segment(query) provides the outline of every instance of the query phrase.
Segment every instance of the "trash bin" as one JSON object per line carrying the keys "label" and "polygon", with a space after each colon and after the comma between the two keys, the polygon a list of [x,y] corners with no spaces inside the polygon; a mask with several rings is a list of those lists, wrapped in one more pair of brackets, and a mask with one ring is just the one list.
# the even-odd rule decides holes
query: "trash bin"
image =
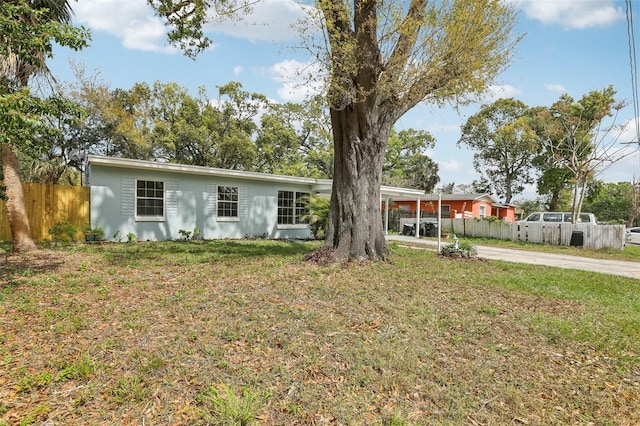
{"label": "trash bin", "polygon": [[429,237],[436,237],[438,234],[438,225],[437,223],[433,223],[429,222],[431,223],[426,223],[426,230],[425,235]]}
{"label": "trash bin", "polygon": [[582,248],[584,244],[584,235],[583,231],[573,231],[571,236],[570,245],[570,246],[575,247]]}
{"label": "trash bin", "polygon": [[402,234],[405,235],[414,236],[415,234],[415,229],[413,224],[404,224],[403,227]]}

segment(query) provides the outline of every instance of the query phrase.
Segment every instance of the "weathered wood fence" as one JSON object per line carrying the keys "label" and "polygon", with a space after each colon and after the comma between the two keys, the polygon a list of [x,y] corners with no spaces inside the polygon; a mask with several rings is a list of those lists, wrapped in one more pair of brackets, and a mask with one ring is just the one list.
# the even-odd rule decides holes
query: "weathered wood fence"
{"label": "weathered wood fence", "polygon": [[[36,242],[52,238],[48,231],[56,224],[66,221],[82,228],[89,223],[90,207],[90,189],[87,187],[32,183],[22,183],[25,196],[25,203],[33,238]],[[5,201],[0,201],[0,241],[11,241],[12,237],[7,217],[7,210]]]}
{"label": "weathered wood fence", "polygon": [[501,221],[494,221],[471,219],[442,219],[442,229],[448,229],[459,237],[463,236],[500,239],[505,240],[527,242],[531,243],[569,246],[572,245],[595,249],[610,248],[622,250],[625,244],[625,225],[603,225],[556,223],[542,223],[520,222],[509,223]]}

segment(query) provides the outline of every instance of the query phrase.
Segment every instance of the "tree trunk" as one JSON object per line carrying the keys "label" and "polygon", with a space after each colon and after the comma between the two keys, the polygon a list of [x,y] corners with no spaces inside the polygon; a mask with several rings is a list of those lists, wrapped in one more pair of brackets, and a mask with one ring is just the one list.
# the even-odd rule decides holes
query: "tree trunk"
{"label": "tree trunk", "polygon": [[513,179],[509,176],[507,176],[505,187],[505,203],[507,204],[511,203],[511,200],[513,196],[512,188],[513,184]]}
{"label": "tree trunk", "polygon": [[583,179],[580,191],[578,203],[576,209],[574,220],[573,223],[577,223],[581,213],[585,196],[587,189],[587,177],[586,175]]}
{"label": "tree trunk", "polygon": [[388,258],[389,253],[386,243],[382,221],[380,197],[380,189],[383,159],[391,126],[386,124],[379,124],[373,109],[368,111],[360,105],[339,110],[331,109],[331,116],[334,139],[334,172],[326,246],[333,249],[335,260],[350,259],[365,259],[376,260]]}
{"label": "tree trunk", "polygon": [[4,182],[8,199],[6,203],[7,209],[7,215],[12,235],[14,252],[23,252],[36,249],[36,246],[31,236],[31,231],[26,212],[24,198],[24,194],[19,174],[19,163],[16,155],[9,144],[2,144],[0,147],[2,158],[2,169],[4,177]]}
{"label": "tree trunk", "polygon": [[560,209],[559,205],[560,203],[560,190],[553,190],[551,194],[551,198],[548,204],[548,207],[549,211],[559,211]]}

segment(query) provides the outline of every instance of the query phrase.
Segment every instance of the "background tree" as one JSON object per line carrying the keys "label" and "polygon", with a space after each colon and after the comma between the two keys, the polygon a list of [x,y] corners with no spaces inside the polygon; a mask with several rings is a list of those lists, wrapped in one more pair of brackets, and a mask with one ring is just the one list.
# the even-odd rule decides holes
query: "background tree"
{"label": "background tree", "polygon": [[316,95],[311,98],[307,99],[297,106],[289,105],[294,107],[297,111],[292,122],[294,129],[299,129],[298,133],[299,148],[302,152],[305,164],[313,177],[322,178],[333,178],[333,153],[332,134],[328,109],[326,98],[320,95]]}
{"label": "background tree", "polygon": [[632,210],[632,203],[633,187],[630,182],[608,183],[599,180],[595,180],[589,183],[583,206],[583,210],[595,214],[599,221],[614,223],[627,223],[629,218],[629,214]]}
{"label": "background tree", "polygon": [[425,154],[428,149],[432,149],[435,145],[435,140],[432,135],[425,131],[410,129],[398,131],[392,130],[389,138],[383,166],[382,183],[386,185],[416,188],[431,192],[439,182],[438,171],[438,164]]}
{"label": "background tree", "polygon": [[543,143],[546,138],[550,138],[553,136],[545,135],[546,119],[546,107],[534,107],[530,109],[531,124],[540,140],[540,149],[538,155],[534,157],[531,165],[539,171],[539,175],[536,184],[537,188],[537,192],[543,199],[546,206],[543,210],[554,211],[564,211],[570,209],[571,199],[570,191],[572,174],[570,170],[555,160],[553,152],[550,149],[550,143]]}
{"label": "background tree", "polygon": [[[469,94],[481,92],[510,61],[515,42],[511,36],[516,14],[512,4],[493,0],[394,1],[374,0],[317,0],[316,5],[318,28],[323,28],[319,44],[309,46],[323,65],[327,75],[327,93],[333,134],[334,154],[333,181],[330,217],[326,245],[334,250],[335,258],[359,258],[380,259],[388,256],[379,206],[382,168],[389,135],[395,122],[419,102],[465,101]],[[215,6],[231,8],[246,5],[247,1],[148,0],[170,28],[169,40],[180,45],[187,54],[193,55],[209,45],[202,29]]]}
{"label": "background tree", "polygon": [[71,10],[67,1],[43,0],[8,0],[0,3],[0,127],[3,131],[0,143],[3,176],[6,188],[7,202],[7,214],[12,233],[14,251],[24,251],[34,249],[35,245],[31,237],[19,172],[19,161],[14,149],[28,150],[37,148],[36,136],[48,134],[50,130],[42,118],[47,115],[59,115],[66,111],[74,112],[74,106],[65,99],[55,96],[45,99],[34,97],[28,87],[29,80],[34,74],[47,74],[46,60],[52,56],[54,42],[77,50],[85,46],[89,35],[83,28],[76,28],[70,25]]}
{"label": "background tree", "polygon": [[271,172],[320,178],[330,178],[332,174],[332,158],[331,135],[328,112],[325,100],[319,95],[298,104],[293,103],[279,104],[271,103],[262,119],[256,146],[258,150],[256,171]]}
{"label": "background tree", "polygon": [[522,217],[523,219],[530,214],[534,212],[543,211],[543,202],[539,198],[534,200],[517,200],[513,202],[519,210],[521,208],[523,216]]}
{"label": "background tree", "polygon": [[[74,62],[71,67],[75,77],[74,81],[70,82],[58,83],[55,91],[73,100],[74,103],[81,107],[84,113],[80,119],[73,122],[68,126],[59,126],[63,134],[64,139],[71,149],[89,154],[104,155],[120,155],[116,147],[118,136],[116,130],[121,127],[119,117],[123,114],[120,102],[116,102],[118,92],[111,89],[108,84],[101,80],[99,75],[95,74],[88,75],[83,65]],[[78,170],[82,169],[80,165],[75,165]]]}
{"label": "background tree", "polygon": [[155,158],[184,164],[209,165],[213,162],[209,145],[210,140],[206,124],[207,108],[212,108],[207,102],[206,95],[203,88],[201,92],[206,99],[196,99],[190,96],[187,90],[174,83],[165,83],[155,82],[152,91],[152,113],[153,123],[151,133],[152,144],[155,148]]}
{"label": "background tree", "polygon": [[443,185],[438,189],[443,194],[470,194],[478,191],[476,187],[471,184],[455,184],[455,182],[451,182]]}
{"label": "background tree", "polygon": [[[550,160],[561,170],[571,171],[572,195],[572,221],[575,222],[581,210],[588,183],[607,166],[621,158],[622,148],[615,146],[620,133],[614,134],[619,130],[615,123],[608,126],[603,125],[603,121],[621,109],[625,105],[615,100],[615,90],[611,86],[600,91],[593,91],[585,95],[577,102],[566,93],[549,108],[540,110],[539,114],[541,125],[541,140]],[[559,173],[554,177],[561,181],[563,174]]]}
{"label": "background tree", "polygon": [[320,97],[298,104],[277,104],[267,101],[264,95],[243,91],[240,83],[232,82],[218,87],[218,97],[212,100],[203,87],[199,88],[197,96],[191,96],[187,89],[175,83],[136,83],[129,89],[112,89],[94,76],[85,76],[83,68],[75,65],[76,82],[58,85],[57,92],[72,99],[86,112],[78,121],[58,125],[61,131],[60,136],[47,145],[47,160],[43,162],[42,153],[35,157],[27,157],[29,167],[28,176],[33,181],[62,179],[66,170],[70,179],[77,179],[81,165],[69,158],[71,152],[165,161],[213,167],[223,167],[262,172],[328,178],[332,169],[327,110]]}
{"label": "background tree", "polygon": [[540,175],[537,181],[537,190],[538,194],[545,197],[546,205],[546,209],[550,211],[563,211],[571,208],[571,192],[572,172],[567,168],[557,164],[553,156],[547,149],[543,149],[542,154],[537,156],[532,164],[540,170]]}
{"label": "background tree", "polygon": [[217,145],[217,167],[232,169],[250,170],[255,154],[254,146],[252,137],[257,130],[256,118],[266,108],[267,100],[263,94],[252,93],[242,90],[242,85],[238,82],[231,82],[223,86],[219,86],[218,111],[215,117],[213,130]]}
{"label": "background tree", "polygon": [[523,192],[526,185],[534,182],[534,170],[531,166],[532,161],[539,149],[537,136],[530,123],[529,116],[529,108],[522,102],[512,98],[508,99],[500,99],[489,105],[483,105],[478,113],[470,117],[462,127],[462,135],[457,145],[464,145],[474,150],[474,168],[482,176],[478,186],[483,188],[485,192],[493,193],[502,198],[507,204],[512,201],[513,196]]}
{"label": "background tree", "polygon": [[260,128],[256,140],[256,146],[257,154],[255,160],[254,169],[261,172],[279,174],[298,176],[307,176],[308,170],[303,161],[302,155],[299,149],[299,143],[298,136],[293,127],[283,120],[281,115],[276,111],[281,108],[275,108],[273,112],[269,112],[262,116]]}
{"label": "background tree", "polygon": [[489,181],[485,175],[479,179],[472,181],[470,193],[486,194],[484,193],[491,194],[495,193],[492,182]]}
{"label": "background tree", "polygon": [[638,226],[640,217],[640,180],[635,174],[631,184],[631,204],[627,221],[626,223],[628,227],[634,226]]}
{"label": "background tree", "polygon": [[163,147],[163,156],[169,161],[204,166],[238,170],[252,170],[256,154],[254,141],[258,128],[257,122],[259,114],[266,109],[267,101],[264,95],[244,91],[240,82],[231,82],[218,87],[218,99],[210,99],[204,88],[200,88],[198,100],[190,97],[185,89],[179,88],[176,83],[162,84],[156,83],[154,93],[156,109],[153,115],[154,121],[153,137],[156,145]]}

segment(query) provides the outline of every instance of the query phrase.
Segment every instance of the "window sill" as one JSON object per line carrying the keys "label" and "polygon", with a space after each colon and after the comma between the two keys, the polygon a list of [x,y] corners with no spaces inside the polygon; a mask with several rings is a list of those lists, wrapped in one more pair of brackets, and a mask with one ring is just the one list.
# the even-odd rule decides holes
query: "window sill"
{"label": "window sill", "polygon": [[218,222],[239,222],[239,217],[217,217],[216,220]]}
{"label": "window sill", "polygon": [[276,228],[279,229],[306,229],[310,226],[307,224],[278,224]]}
{"label": "window sill", "polygon": [[140,216],[142,217],[136,217],[135,220],[137,222],[164,222],[167,220],[166,219],[163,215],[163,217],[158,216],[156,217],[149,216],[149,217]]}

